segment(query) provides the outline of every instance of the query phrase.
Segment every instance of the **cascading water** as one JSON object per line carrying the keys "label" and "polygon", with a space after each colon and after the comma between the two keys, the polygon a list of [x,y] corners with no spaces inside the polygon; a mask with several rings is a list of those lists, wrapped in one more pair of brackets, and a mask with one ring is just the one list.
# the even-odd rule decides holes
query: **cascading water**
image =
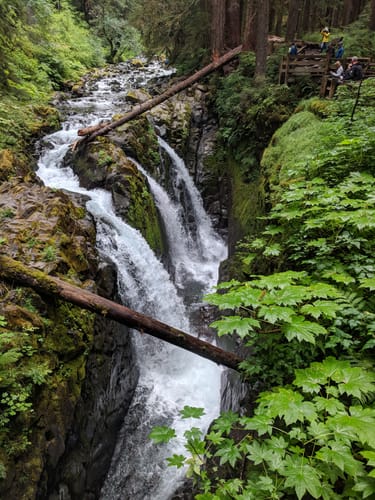
{"label": "cascading water", "polygon": [[[98,82],[90,97],[63,102],[67,118],[61,130],[44,139],[37,173],[46,185],[86,195],[89,199],[86,206],[96,220],[98,250],[103,259],[112,261],[117,269],[120,295],[126,305],[191,333],[189,315],[183,296],[188,287],[195,287],[204,293],[216,282],[218,265],[225,256],[225,247],[213,230],[209,219],[204,211],[201,199],[182,161],[163,139],[158,143],[171,159],[173,166],[170,182],[174,185],[174,193],[170,195],[138,165],[140,170],[146,175],[165,225],[170,248],[176,286],[139,232],[119,219],[113,211],[110,193],[97,189],[89,191],[79,186],[79,181],[69,168],[63,168],[62,163],[69,146],[77,137],[78,128],[109,118],[123,98],[123,94],[116,94],[112,91],[114,80],[121,81],[120,87],[123,91],[135,84],[126,79],[126,73],[117,73]],[[200,426],[204,432],[219,410],[220,386],[220,368],[204,359],[145,335],[133,333],[140,373],[140,377],[137,389],[121,430],[111,466],[100,496],[101,500],[167,500],[175,490],[184,473],[167,467],[165,458],[174,453],[184,453],[182,435],[189,426]],[[173,443],[173,448],[153,444],[147,436],[154,425],[169,425],[175,428],[178,437]],[[207,413],[199,423],[180,420],[179,412],[185,405],[204,407]],[[158,66],[154,65],[138,84],[157,74]],[[185,206],[179,205],[176,191],[184,194]],[[190,222],[186,225],[186,210],[189,210]]]}

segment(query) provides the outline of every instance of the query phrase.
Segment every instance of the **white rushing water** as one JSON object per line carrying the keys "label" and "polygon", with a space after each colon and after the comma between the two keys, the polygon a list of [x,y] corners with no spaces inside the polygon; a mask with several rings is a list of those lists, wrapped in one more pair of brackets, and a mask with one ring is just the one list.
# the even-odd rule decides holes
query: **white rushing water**
{"label": "white rushing water", "polygon": [[[190,332],[189,313],[184,304],[183,295],[187,288],[197,286],[202,293],[207,292],[216,282],[219,262],[225,257],[225,247],[220,238],[216,235],[204,210],[201,198],[190,177],[183,162],[166,142],[160,139],[160,145],[172,160],[175,190],[183,190],[188,201],[185,207],[179,205],[173,194],[169,195],[139,164],[139,169],[146,175],[167,232],[174,272],[173,276],[175,283],[140,233],[115,215],[110,193],[100,189],[88,190],[80,187],[78,179],[69,167],[63,167],[62,162],[70,144],[77,139],[77,130],[101,119],[108,119],[122,100],[124,91],[130,87],[126,74],[117,73],[98,82],[90,96],[64,102],[64,109],[67,116],[62,130],[50,135],[43,140],[37,174],[49,187],[65,189],[88,196],[87,208],[95,218],[97,230],[97,248],[103,259],[111,261],[117,267],[120,296],[126,305],[171,325]],[[100,496],[101,500],[168,500],[182,479],[185,471],[167,467],[165,458],[175,453],[184,453],[183,432],[192,426],[201,427],[204,432],[219,410],[221,369],[211,362],[146,335],[133,333],[140,373],[140,379],[132,402],[120,433],[111,466]],[[178,438],[169,445],[155,445],[147,436],[155,425],[169,425],[176,429]],[[204,407],[207,414],[199,421],[179,418],[179,412],[185,405]],[[121,93],[111,91],[114,79],[121,82]],[[159,66],[147,70],[146,79],[156,74]],[[189,210],[190,228],[185,223],[187,217],[183,210]]]}

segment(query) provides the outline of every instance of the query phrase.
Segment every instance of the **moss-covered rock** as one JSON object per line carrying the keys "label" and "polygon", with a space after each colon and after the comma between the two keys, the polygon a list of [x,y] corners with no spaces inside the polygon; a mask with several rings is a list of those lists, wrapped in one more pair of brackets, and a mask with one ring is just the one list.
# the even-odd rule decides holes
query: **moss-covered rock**
{"label": "moss-covered rock", "polygon": [[150,193],[146,179],[133,162],[125,154],[122,148],[112,142],[107,138],[101,138],[94,143],[90,143],[75,153],[72,158],[73,168],[75,172],[79,177],[82,185],[88,188],[101,187],[111,191],[116,214],[121,217],[132,226],[140,231],[153,250],[159,254],[163,253],[164,248],[162,232],[158,213],[153,198]]}
{"label": "moss-covered rock", "polygon": [[[93,342],[94,315],[69,304],[40,295],[31,289],[12,283],[0,282],[0,408],[0,470],[3,476],[0,482],[0,498],[35,499],[41,474],[45,467],[54,467],[64,452],[67,433],[72,425],[75,408],[80,397],[87,357]],[[97,269],[94,228],[83,207],[70,199],[67,195],[33,183],[26,183],[18,179],[0,184],[0,231],[2,235],[0,251],[32,267],[72,280],[79,286],[93,288],[93,282]]]}
{"label": "moss-covered rock", "polygon": [[109,134],[109,139],[122,148],[125,154],[141,163],[145,169],[154,174],[156,173],[160,162],[159,147],[157,140],[157,136],[154,127],[145,116],[141,117],[126,123],[116,129]]}

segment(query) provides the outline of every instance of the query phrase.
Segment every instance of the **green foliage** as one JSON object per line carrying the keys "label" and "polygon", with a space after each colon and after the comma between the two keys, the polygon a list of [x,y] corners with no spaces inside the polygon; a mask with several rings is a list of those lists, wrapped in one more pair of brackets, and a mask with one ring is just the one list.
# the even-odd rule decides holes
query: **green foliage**
{"label": "green foliage", "polygon": [[240,66],[224,79],[220,81],[215,103],[219,118],[220,127],[219,132],[223,149],[229,148],[235,158],[240,164],[245,178],[251,178],[251,170],[259,164],[260,156],[273,134],[280,125],[287,120],[293,109],[295,102],[292,92],[287,86],[274,85],[268,84],[261,87],[254,86],[252,78],[254,74],[255,60],[253,53],[247,53],[240,58]]}
{"label": "green foliage", "polygon": [[58,124],[57,114],[39,113],[49,100],[52,90],[64,88],[67,82],[77,79],[90,68],[103,63],[103,51],[98,38],[91,35],[88,28],[66,0],[60,1],[60,9],[55,9],[47,0],[34,0],[30,2],[16,0],[12,2],[0,2],[0,9],[0,88],[0,148],[9,148],[22,153],[25,149],[25,141],[36,135],[43,126],[52,127]]}
{"label": "green foliage", "polygon": [[[19,330],[8,330],[5,318],[0,315],[0,448],[7,451],[8,457],[18,454],[25,450],[30,443],[27,437],[27,430],[23,428],[21,416],[25,419],[33,413],[32,397],[36,387],[45,383],[47,377],[51,371],[47,362],[40,362],[37,353],[37,347],[35,338],[32,334],[33,332],[26,328]],[[16,441],[12,436],[12,425],[15,421],[19,421]],[[5,465],[0,460],[0,477],[5,477],[6,473]]]}
{"label": "green foliage", "polygon": [[207,34],[209,30],[209,17],[203,4],[196,0],[137,0],[129,18],[131,22],[142,34],[142,40],[145,46],[147,55],[164,54],[173,64],[178,66],[180,72],[188,73],[209,62],[209,38]]}
{"label": "green foliage", "polygon": [[[362,368],[352,366],[349,362],[330,357],[321,362],[315,362],[305,369],[297,370],[293,385],[260,394],[253,416],[240,416],[230,412],[221,415],[212,425],[212,430],[203,440],[195,430],[185,433],[188,456],[175,455],[168,460],[169,465],[179,467],[186,465],[204,493],[196,496],[199,500],[229,498],[243,499],[252,498],[263,499],[287,497],[326,499],[344,498],[357,499],[369,497],[375,494],[374,466],[375,462],[375,442],[373,430],[375,423],[375,410],[362,405],[375,391],[375,375]],[[207,459],[217,460],[220,467],[226,466],[225,478],[215,474],[215,469],[209,474],[201,467]],[[241,433],[242,438],[236,441],[231,437],[232,432]],[[239,464],[244,473],[240,478],[236,476],[236,468]]]}
{"label": "green foliage", "polygon": [[129,57],[138,55],[142,52],[143,48],[139,31],[129,23],[129,19],[133,6],[134,2],[130,1],[119,2],[114,0],[103,0],[100,4],[92,7],[90,24],[101,38],[106,49],[106,57],[109,63],[113,63],[121,61],[125,56]]}
{"label": "green foliage", "polygon": [[157,426],[159,427],[154,427],[149,436],[155,443],[165,443],[169,442],[172,438],[176,436],[176,434],[174,430],[168,427],[164,426]]}
{"label": "green foliage", "polygon": [[44,260],[48,262],[52,262],[56,260],[57,256],[57,251],[55,247],[51,245],[49,245],[44,249],[42,253],[42,257]]}

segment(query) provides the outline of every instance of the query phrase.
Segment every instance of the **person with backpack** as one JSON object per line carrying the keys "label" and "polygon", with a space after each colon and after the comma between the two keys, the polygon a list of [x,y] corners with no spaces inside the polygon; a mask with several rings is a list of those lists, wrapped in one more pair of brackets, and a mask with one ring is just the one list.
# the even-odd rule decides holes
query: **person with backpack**
{"label": "person with backpack", "polygon": [[344,54],[344,50],[343,41],[339,41],[338,44],[338,46],[335,54],[335,58],[338,59],[342,59]]}
{"label": "person with backpack", "polygon": [[297,56],[298,52],[298,50],[295,42],[293,41],[291,45],[288,50],[289,56],[293,57]]}
{"label": "person with backpack", "polygon": [[343,80],[346,81],[348,80],[359,81],[363,79],[363,70],[358,60],[358,57],[354,56],[353,56],[349,65],[343,76]]}

